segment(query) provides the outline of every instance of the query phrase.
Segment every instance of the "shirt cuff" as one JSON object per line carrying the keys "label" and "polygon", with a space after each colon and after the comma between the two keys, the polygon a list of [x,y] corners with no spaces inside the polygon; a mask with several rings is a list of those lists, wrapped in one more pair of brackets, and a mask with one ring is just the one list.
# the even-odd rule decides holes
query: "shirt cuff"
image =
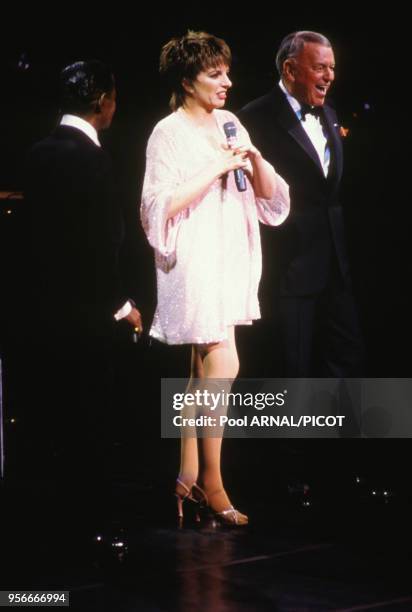
{"label": "shirt cuff", "polygon": [[114,317],[116,321],[118,321],[126,317],[130,313],[132,309],[132,305],[130,301],[128,301],[115,313]]}

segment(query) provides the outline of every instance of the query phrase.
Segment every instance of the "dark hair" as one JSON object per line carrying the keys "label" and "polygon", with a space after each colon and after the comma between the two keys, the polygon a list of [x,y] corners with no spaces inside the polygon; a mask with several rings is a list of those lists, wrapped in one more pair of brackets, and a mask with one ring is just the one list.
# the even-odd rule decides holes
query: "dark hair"
{"label": "dark hair", "polygon": [[289,58],[298,56],[302,50],[305,43],[316,43],[328,47],[332,47],[330,41],[323,35],[319,33],[310,31],[298,31],[289,34],[283,39],[279,47],[276,57],[276,64],[278,72],[282,77],[283,71],[283,63]]}
{"label": "dark hair", "polygon": [[60,79],[61,99],[61,113],[72,113],[82,115],[86,115],[93,112],[100,98],[104,94],[109,94],[113,91],[115,84],[113,75],[109,67],[97,60],[91,60],[87,61],[78,61],[64,68],[61,74]]}
{"label": "dark hair", "polygon": [[182,106],[187,95],[182,84],[183,79],[187,79],[189,82],[193,81],[201,71],[222,64],[230,66],[231,62],[231,52],[225,41],[205,32],[195,32],[189,30],[184,36],[173,38],[162,47],[159,69],[161,74],[165,77],[172,92],[169,104],[173,111]]}

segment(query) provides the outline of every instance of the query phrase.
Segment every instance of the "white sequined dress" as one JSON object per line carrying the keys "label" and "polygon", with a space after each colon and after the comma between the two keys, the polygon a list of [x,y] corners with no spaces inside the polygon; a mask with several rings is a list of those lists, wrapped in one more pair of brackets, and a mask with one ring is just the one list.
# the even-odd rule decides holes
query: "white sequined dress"
{"label": "white sequined dress", "polygon": [[[216,158],[217,149],[191,121],[184,110],[180,109],[161,120],[155,127],[147,144],[146,167],[142,198],[141,213],[142,223],[150,244],[154,248],[157,279],[157,307],[149,335],[168,344],[207,343],[227,339],[227,326],[249,323],[261,317],[257,295],[261,272],[261,247],[258,221],[271,225],[279,225],[287,217],[289,210],[289,193],[287,183],[277,174],[277,192],[272,200],[255,198],[252,186],[248,181],[247,192],[238,192],[232,171],[225,179],[217,179],[207,191],[168,221],[167,213],[171,199],[177,187],[197,174]],[[236,117],[228,111],[214,110],[222,138],[221,143],[226,142],[222,124],[228,121],[235,121],[239,142],[249,142],[249,136]]]}

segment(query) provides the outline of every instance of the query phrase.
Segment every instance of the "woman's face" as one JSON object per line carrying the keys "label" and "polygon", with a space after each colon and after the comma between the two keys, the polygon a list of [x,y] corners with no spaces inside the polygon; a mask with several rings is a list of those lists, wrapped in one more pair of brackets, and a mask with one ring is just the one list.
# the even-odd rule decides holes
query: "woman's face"
{"label": "woman's face", "polygon": [[219,66],[208,68],[198,74],[195,80],[185,87],[193,101],[207,110],[212,110],[216,108],[222,108],[225,103],[228,89],[233,85],[228,76],[229,67],[221,63]]}

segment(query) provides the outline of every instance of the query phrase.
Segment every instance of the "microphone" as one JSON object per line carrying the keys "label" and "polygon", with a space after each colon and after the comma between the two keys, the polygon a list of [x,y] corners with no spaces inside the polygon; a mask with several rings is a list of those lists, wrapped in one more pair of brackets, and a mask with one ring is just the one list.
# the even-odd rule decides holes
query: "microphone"
{"label": "microphone", "polygon": [[[234,122],[230,121],[231,122],[226,122],[223,126],[229,148],[233,148],[237,142],[237,130],[236,126]],[[242,192],[247,190],[247,185],[245,176],[244,171],[240,168],[234,170],[235,181],[238,191]]]}
{"label": "microphone", "polygon": [[141,334],[142,333],[140,327],[134,327],[133,330],[132,339],[132,341],[135,345],[139,341]]}

